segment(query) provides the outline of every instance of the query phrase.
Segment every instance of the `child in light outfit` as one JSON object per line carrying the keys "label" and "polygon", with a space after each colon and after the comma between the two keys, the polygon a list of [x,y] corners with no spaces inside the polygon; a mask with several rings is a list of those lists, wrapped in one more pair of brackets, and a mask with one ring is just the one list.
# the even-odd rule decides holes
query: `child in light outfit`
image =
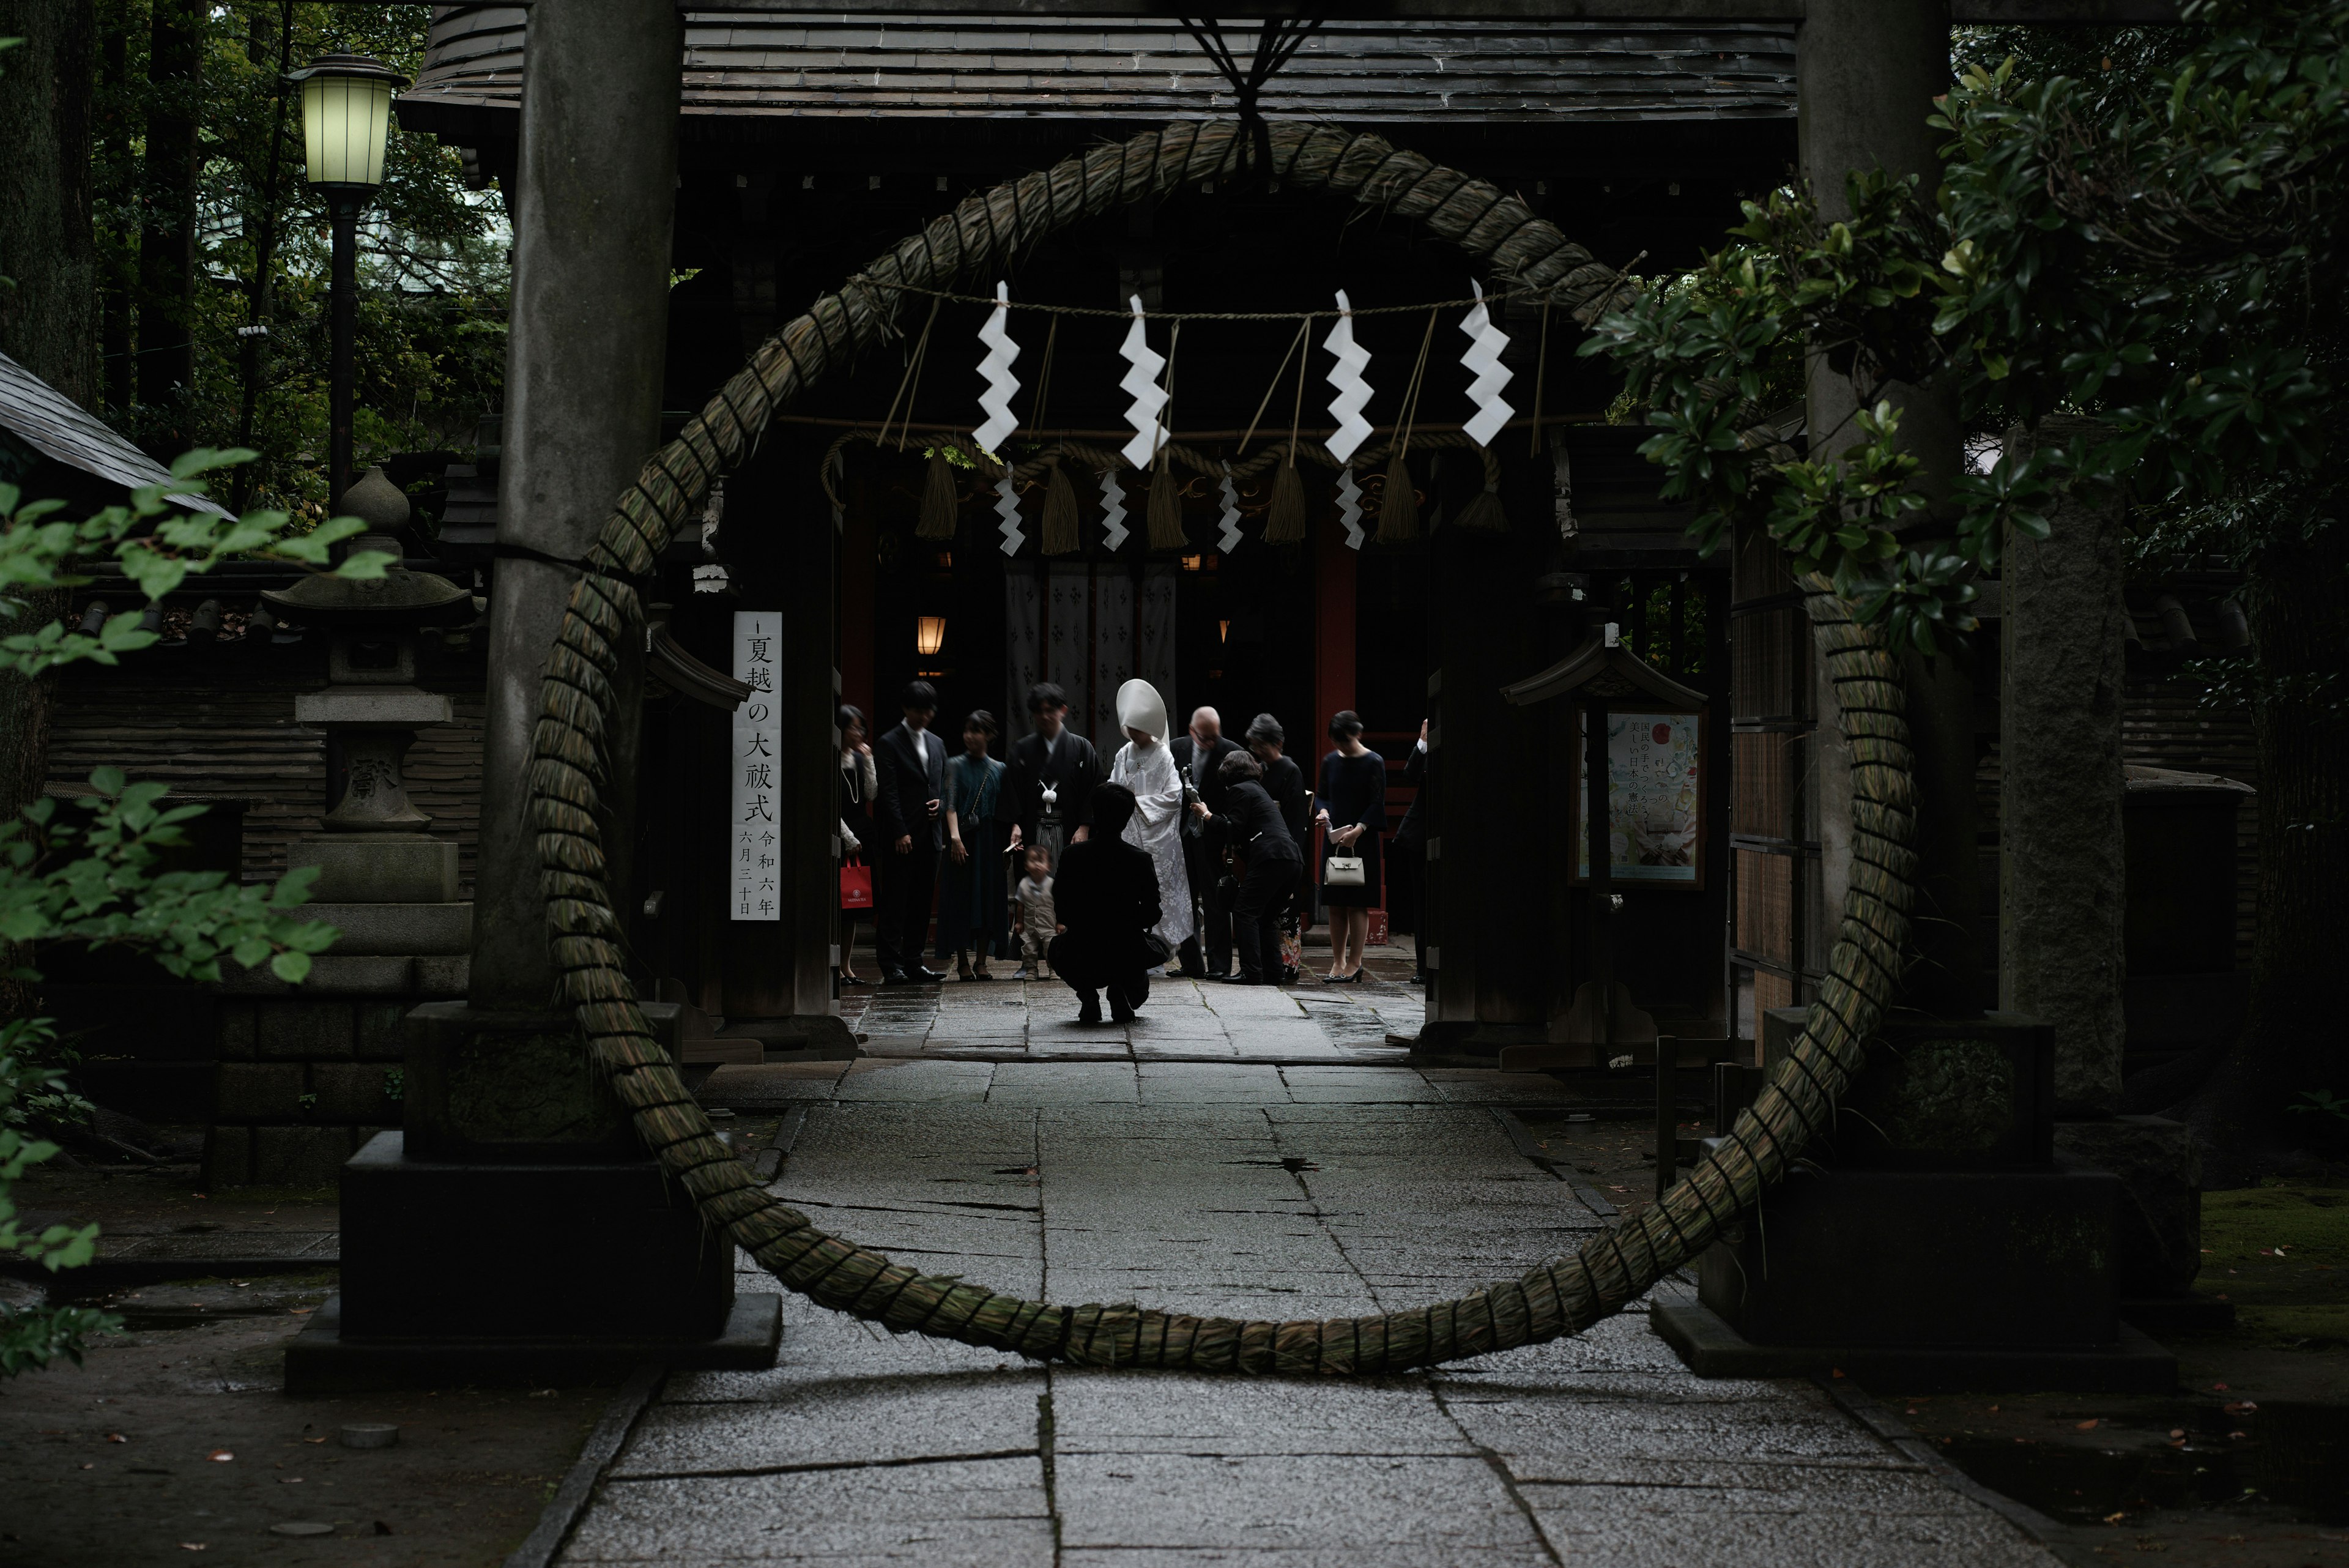
{"label": "child in light outfit", "polygon": [[1019,880],[1016,891],[1019,948],[1025,978],[1045,980],[1052,978],[1047,953],[1056,930],[1050,857],[1043,846],[1031,846],[1025,850],[1026,875]]}

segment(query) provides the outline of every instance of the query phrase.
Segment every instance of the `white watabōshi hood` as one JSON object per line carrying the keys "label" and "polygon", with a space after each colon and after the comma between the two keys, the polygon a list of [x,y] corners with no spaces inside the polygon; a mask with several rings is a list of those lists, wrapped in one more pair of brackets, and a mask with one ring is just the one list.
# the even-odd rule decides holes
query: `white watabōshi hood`
{"label": "white watab\u014dshi hood", "polygon": [[1166,742],[1170,732],[1167,709],[1164,699],[1150,682],[1137,678],[1127,680],[1119,689],[1116,700],[1118,723],[1122,730],[1139,730],[1153,736],[1162,744]]}

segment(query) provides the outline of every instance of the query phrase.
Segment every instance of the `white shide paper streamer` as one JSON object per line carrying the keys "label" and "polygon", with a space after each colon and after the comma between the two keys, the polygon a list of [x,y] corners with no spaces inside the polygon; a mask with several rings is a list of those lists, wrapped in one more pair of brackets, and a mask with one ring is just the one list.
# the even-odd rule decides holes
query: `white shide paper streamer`
{"label": "white shide paper streamer", "polygon": [[989,350],[977,367],[988,386],[978,400],[988,419],[973,432],[977,443],[992,455],[1000,441],[1018,425],[1009,405],[1020,382],[1009,372],[1021,349],[1008,335],[1008,288],[999,281],[996,292],[997,304],[978,335]]}
{"label": "white shide paper streamer", "polygon": [[1142,300],[1138,295],[1131,297],[1133,323],[1120,351],[1130,366],[1119,387],[1133,399],[1124,417],[1136,432],[1122,449],[1126,462],[1136,471],[1147,468],[1169,437],[1159,421],[1170,397],[1157,382],[1166,360],[1149,348]]}
{"label": "white shide paper streamer", "polygon": [[1349,298],[1343,290],[1335,295],[1341,315],[1322,347],[1337,358],[1326,379],[1338,393],[1329,408],[1339,427],[1326,445],[1340,464],[1346,463],[1371,432],[1372,428],[1361,413],[1372,392],[1362,374],[1371,356],[1354,341]]}
{"label": "white shide paper streamer", "polygon": [[1515,412],[1513,407],[1499,396],[1513,375],[1500,361],[1508,342],[1506,335],[1492,324],[1480,285],[1472,281],[1476,301],[1463,322],[1461,330],[1471,338],[1471,345],[1460,361],[1475,377],[1467,394],[1478,410],[1464,426],[1464,432],[1480,447],[1486,447]]}

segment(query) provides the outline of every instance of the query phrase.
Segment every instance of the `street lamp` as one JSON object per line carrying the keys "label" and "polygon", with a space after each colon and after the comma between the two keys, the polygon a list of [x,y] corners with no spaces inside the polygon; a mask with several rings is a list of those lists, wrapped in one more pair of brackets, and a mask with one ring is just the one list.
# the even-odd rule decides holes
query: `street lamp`
{"label": "street lamp", "polygon": [[382,182],[392,98],[408,79],[369,56],[326,54],[286,78],[301,86],[306,182],[326,196],[332,220],[330,439],[330,510],[352,483],[352,419],[356,288],[356,229],[357,217]]}

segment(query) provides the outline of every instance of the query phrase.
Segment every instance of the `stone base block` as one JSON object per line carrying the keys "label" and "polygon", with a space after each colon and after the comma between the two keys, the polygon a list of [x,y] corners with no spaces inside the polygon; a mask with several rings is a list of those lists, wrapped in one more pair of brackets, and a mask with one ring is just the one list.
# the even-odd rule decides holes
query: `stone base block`
{"label": "stone base block", "polygon": [[[1916,1170],[1993,1170],[2044,1166],[2052,1158],[2054,1051],[2051,1028],[2019,1014],[1993,1012],[1964,1021],[1909,1017],[1888,1020],[1870,1041],[1866,1063],[1838,1102],[1833,1131],[1805,1150],[1806,1158],[1839,1167]],[[1763,1013],[1760,1064],[1767,1070],[1789,1054],[1808,1017],[1806,1008],[1771,1009]]]}
{"label": "stone base block", "polygon": [[302,907],[303,917],[336,926],[342,933],[332,950],[338,955],[354,956],[394,954],[448,955],[470,953],[474,940],[471,902],[422,903],[312,903]]}
{"label": "stone base block", "polygon": [[[843,1018],[835,1014],[794,1016],[767,1019],[725,1019],[721,1032],[730,1038],[758,1042],[764,1059],[792,1060],[811,1052],[817,1060],[853,1060],[858,1056],[856,1036]],[[693,1059],[694,1053],[688,1044],[686,1058]]]}
{"label": "stone base block", "polygon": [[344,1168],[341,1196],[343,1305],[339,1333],[345,1340],[458,1341],[548,1340],[569,1336],[589,1341],[693,1343],[722,1335],[733,1293],[734,1248],[704,1229],[689,1200],[647,1158],[529,1163],[410,1158],[400,1132],[373,1137]]}
{"label": "stone base block", "polygon": [[1869,1388],[1904,1394],[2047,1391],[2168,1394],[2177,1388],[2177,1358],[2140,1332],[2124,1324],[2113,1342],[2106,1345],[2045,1349],[1883,1345],[1763,1345],[1748,1340],[1699,1301],[1659,1301],[1651,1306],[1650,1326],[1700,1376],[1747,1378],[1846,1377]]}
{"label": "stone base block", "polygon": [[[463,1001],[419,1005],[402,1022],[407,1043],[404,1122],[410,1149],[423,1158],[510,1161],[630,1160],[641,1158],[641,1145],[626,1109],[587,1060],[576,1017],[566,1011],[481,1007]],[[672,1060],[678,1058],[681,1008],[674,1002],[643,1002],[641,1011]]]}
{"label": "stone base block", "polygon": [[780,1294],[754,1293],[734,1298],[718,1334],[698,1340],[615,1337],[567,1338],[555,1334],[530,1335],[537,1297],[481,1303],[446,1336],[404,1341],[353,1339],[343,1333],[343,1297],[336,1296],[320,1308],[285,1352],[285,1393],[295,1397],[322,1397],[406,1387],[554,1386],[619,1379],[648,1360],[678,1369],[760,1370],[774,1366],[781,1339]]}
{"label": "stone base block", "polygon": [[2131,1296],[2167,1296],[2186,1291],[2199,1272],[2200,1164],[2191,1133],[2183,1124],[2156,1116],[2120,1116],[2092,1121],[2057,1122],[2053,1137],[2058,1155],[2081,1165],[2115,1173],[2127,1185],[2129,1196],[2120,1220],[2119,1289]]}
{"label": "stone base block", "polygon": [[444,904],[457,901],[460,888],[457,844],[415,834],[375,833],[296,841],[288,850],[288,867],[317,867],[321,872],[310,889],[313,899],[330,904]]}
{"label": "stone base block", "polygon": [[1702,1256],[1700,1276],[1702,1303],[1741,1334],[1759,1345],[1814,1347],[1915,1346],[1965,1350],[2090,1349],[2110,1345],[2118,1333],[2115,1233],[2127,1190],[2116,1177],[2095,1171],[1917,1172],[1833,1170],[1794,1173],[1766,1195],[1755,1215]]}

